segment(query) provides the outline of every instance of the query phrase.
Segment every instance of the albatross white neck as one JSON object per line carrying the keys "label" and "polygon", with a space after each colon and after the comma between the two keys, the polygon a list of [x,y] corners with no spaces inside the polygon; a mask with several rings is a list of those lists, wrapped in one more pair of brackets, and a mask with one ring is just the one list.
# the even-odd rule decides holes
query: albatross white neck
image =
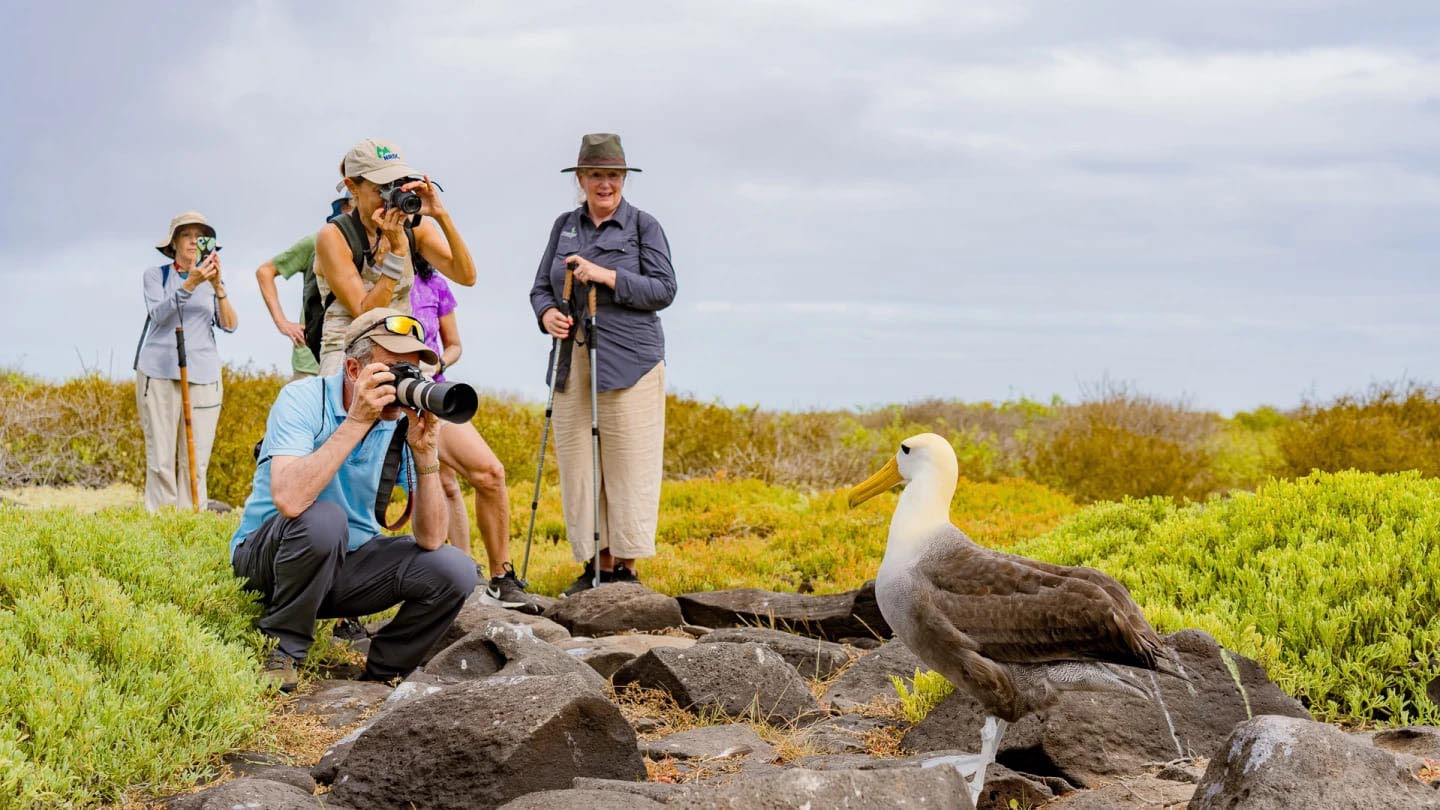
{"label": "albatross white neck", "polygon": [[944,459],[934,459],[921,465],[900,495],[898,504],[893,514],[888,537],[886,555],[897,553],[908,557],[945,526],[950,524],[950,505],[958,479],[958,469],[952,455],[947,466]]}

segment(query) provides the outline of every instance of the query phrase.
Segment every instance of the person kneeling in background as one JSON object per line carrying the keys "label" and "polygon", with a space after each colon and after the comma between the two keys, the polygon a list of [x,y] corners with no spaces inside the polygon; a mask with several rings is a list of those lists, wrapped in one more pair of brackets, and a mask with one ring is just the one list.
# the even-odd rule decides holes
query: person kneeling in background
{"label": "person kneeling in background", "polygon": [[[390,363],[435,364],[439,359],[424,343],[419,321],[395,310],[373,309],[356,318],[345,334],[343,368],[334,375],[304,379],[285,386],[271,407],[249,498],[231,546],[232,568],[261,597],[265,609],[258,628],[277,643],[266,664],[266,672],[283,692],[298,685],[297,665],[307,657],[317,619],[373,614],[401,604],[398,614],[372,638],[362,679],[387,681],[407,675],[449,626],[478,581],[474,563],[461,550],[445,544],[449,514],[438,472],[438,417],[397,405]],[[374,510],[387,453],[402,415],[409,419],[401,466],[413,464],[414,474],[398,476],[413,504],[414,535],[384,536]]]}

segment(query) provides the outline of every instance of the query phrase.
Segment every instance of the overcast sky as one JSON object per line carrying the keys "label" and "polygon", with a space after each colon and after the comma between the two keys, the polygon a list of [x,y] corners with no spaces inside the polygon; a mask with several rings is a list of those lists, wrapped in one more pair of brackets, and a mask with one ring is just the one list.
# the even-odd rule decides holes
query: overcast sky
{"label": "overcast sky", "polygon": [[[89,368],[126,375],[144,317],[140,279],[172,214],[196,207],[217,227],[241,329],[219,341],[228,362],[288,367],[288,343],[272,327],[253,280],[256,266],[323,222],[342,153],[366,135],[395,140],[410,163],[438,180],[481,271],[473,289],[456,288],[465,354],[453,377],[541,400],[548,339],[536,329],[527,296],[553,217],[574,203],[574,184],[557,170],[573,162],[582,132],[619,131],[636,167],[626,198],[659,218],[671,242],[680,293],[663,315],[673,391],[769,407],[849,407],[935,396],[973,400],[1076,395],[1103,376],[1224,412],[1359,389],[1378,379],[1440,380],[1440,276],[1434,271],[1440,218],[1440,12],[1432,1],[1023,2],[832,0],[516,3],[9,3],[0,42],[1,129],[0,276],[8,299],[0,364],[58,378]],[[298,315],[299,280],[280,285],[287,311]]]}

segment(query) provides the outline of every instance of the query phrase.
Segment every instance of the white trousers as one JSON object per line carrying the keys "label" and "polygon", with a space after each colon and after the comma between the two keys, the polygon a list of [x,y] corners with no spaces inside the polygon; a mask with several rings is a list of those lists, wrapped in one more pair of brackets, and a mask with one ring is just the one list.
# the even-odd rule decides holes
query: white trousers
{"label": "white trousers", "polygon": [[[654,557],[662,474],[665,427],[665,369],[662,361],[629,388],[598,394],[600,449],[600,545],[622,560]],[[584,347],[574,347],[565,391],[556,393],[553,424],[567,534],[576,562],[594,558],[594,479],[592,459],[589,356]]]}
{"label": "white trousers", "polygon": [[[186,442],[182,399],[179,381],[148,377],[136,371],[136,401],[141,420],[146,450],[146,478],[144,501],[146,508],[153,512],[164,506],[191,508],[188,454]],[[222,384],[218,381],[210,384],[189,383],[199,499],[202,509],[208,500],[206,478],[223,396]]]}

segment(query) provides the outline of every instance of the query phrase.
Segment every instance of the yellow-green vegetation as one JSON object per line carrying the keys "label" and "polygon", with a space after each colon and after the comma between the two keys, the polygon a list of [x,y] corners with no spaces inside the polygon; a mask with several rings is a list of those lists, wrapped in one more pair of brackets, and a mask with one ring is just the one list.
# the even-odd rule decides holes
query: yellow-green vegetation
{"label": "yellow-green vegetation", "polygon": [[1440,569],[1440,481],[1411,473],[1381,475],[1344,472],[1269,483],[1252,493],[1179,507],[1166,499],[1156,498],[1101,504],[1078,512],[1046,536],[1015,545],[1013,552],[1057,563],[1094,566],[1114,576],[1128,588],[1157,629],[1167,632],[1193,626],[1209,632],[1227,647],[1259,660],[1283,689],[1303,700],[1318,718],[1331,721],[1396,724],[1437,722],[1440,712],[1426,695],[1426,685],[1440,674],[1440,625],[1434,621],[1440,602],[1435,572]]}
{"label": "yellow-green vegetation", "polygon": [[[1440,671],[1437,587],[1432,584],[1440,551],[1440,479],[1440,412],[1440,397],[1430,388],[1393,386],[1284,414],[1266,407],[1227,418],[1104,385],[1077,403],[928,401],[859,411],[784,413],[670,397],[657,557],[639,567],[646,584],[668,594],[739,586],[826,594],[856,587],[876,573],[896,495],[886,493],[854,511],[844,507],[844,489],[870,473],[909,435],[930,430],[948,437],[962,465],[951,518],[980,543],[1055,562],[1094,565],[1124,581],[1160,630],[1200,627],[1237,651],[1260,659],[1279,683],[1324,719],[1396,724],[1440,720],[1424,689]],[[90,376],[54,384],[0,369],[0,768],[0,803],[90,805],[179,786],[227,749],[253,740],[269,706],[255,673],[261,638],[249,628],[257,609],[230,574],[225,550],[238,518],[93,507],[125,502],[144,479],[143,449],[131,383]],[[210,470],[210,495],[239,507],[249,491],[256,442],[283,377],[227,367],[225,402]],[[542,415],[539,405],[486,395],[474,422],[509,471],[513,560],[520,565]],[[566,545],[553,457],[547,467],[530,576],[533,591],[555,594],[580,570]],[[918,718],[945,694],[943,679],[923,675],[901,691],[908,714]],[[348,654],[325,643],[329,629],[321,626],[309,669]],[[1271,480],[1273,475],[1351,468],[1406,475],[1315,474],[1297,481]]]}
{"label": "yellow-green vegetation", "polygon": [[[874,576],[881,556],[896,495],[886,494],[856,510],[846,508],[844,489],[807,493],[752,480],[698,479],[663,483],[655,559],[643,562],[640,570],[647,586],[671,594],[726,588],[753,587],[787,591],[830,593],[856,588]],[[961,480],[952,507],[952,519],[979,542],[1000,547],[1049,530],[1077,508],[1068,497],[1024,479],[985,484]],[[554,595],[569,585],[579,571],[564,537],[558,489],[551,487],[544,493],[529,572],[533,591]],[[512,553],[519,568],[532,488],[523,485],[511,490]]]}
{"label": "yellow-green vegetation", "polygon": [[234,522],[177,512],[154,516],[132,509],[86,514],[71,510],[0,507],[0,688],[0,806],[81,806],[118,799],[126,786],[176,787],[199,767],[253,735],[266,717],[265,691],[255,673],[259,639],[249,627],[258,610],[225,566],[224,548]]}
{"label": "yellow-green vegetation", "polygon": [[891,676],[890,680],[900,698],[902,715],[912,724],[920,722],[946,697],[954,691],[954,686],[942,675],[932,670],[916,670],[912,679],[905,679],[898,676]]}

